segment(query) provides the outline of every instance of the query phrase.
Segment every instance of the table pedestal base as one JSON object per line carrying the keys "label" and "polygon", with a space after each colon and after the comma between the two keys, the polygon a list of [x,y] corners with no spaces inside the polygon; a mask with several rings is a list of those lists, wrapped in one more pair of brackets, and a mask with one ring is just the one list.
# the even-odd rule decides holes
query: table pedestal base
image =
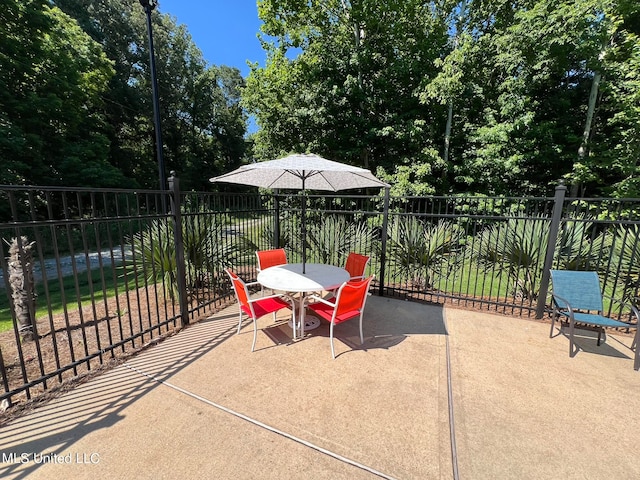
{"label": "table pedestal base", "polygon": [[[320,325],[320,320],[318,317],[310,315],[305,315],[305,324],[304,329],[305,331],[310,330],[312,330],[319,327]],[[288,324],[292,329],[294,328],[293,324],[293,320],[289,320]]]}

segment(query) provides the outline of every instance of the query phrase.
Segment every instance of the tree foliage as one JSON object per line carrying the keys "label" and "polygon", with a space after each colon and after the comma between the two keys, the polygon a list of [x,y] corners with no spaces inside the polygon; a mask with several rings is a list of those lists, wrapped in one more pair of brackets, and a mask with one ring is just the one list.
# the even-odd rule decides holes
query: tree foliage
{"label": "tree foliage", "polygon": [[511,195],[546,194],[556,180],[563,178],[573,185],[574,194],[637,196],[639,106],[638,85],[640,6],[631,0],[475,0],[420,2],[414,0],[375,2],[336,0],[303,1],[258,0],[267,64],[263,67],[254,64],[242,100],[261,128],[255,139],[255,154],[263,159],[294,150],[311,150],[347,162],[370,168],[391,183],[395,194],[419,194],[470,192]]}
{"label": "tree foliage", "polygon": [[[137,186],[158,188],[147,27],[144,9],[136,2],[121,0],[0,0],[0,31],[3,39],[0,47],[0,151],[6,167],[0,174],[0,184],[28,184],[82,186]],[[208,178],[240,164],[245,154],[246,116],[239,104],[243,80],[236,68],[207,64],[185,26],[177,24],[173,18],[154,9],[152,17],[166,171],[177,170],[184,189],[203,189]]]}
{"label": "tree foliage", "polygon": [[123,181],[123,175],[109,164],[107,156],[107,141],[105,137],[105,119],[101,112],[102,95],[114,70],[100,46],[91,40],[67,14],[43,1],[19,2],[6,2],[5,8],[0,8],[0,28],[3,40],[3,53],[0,57],[0,150],[5,166],[0,174],[1,183],[31,183],[60,185],[63,179],[70,184],[117,185]]}
{"label": "tree foliage", "polygon": [[[257,0],[266,65],[253,64],[246,82],[235,67],[208,65],[186,28],[158,9],[152,11],[166,173],[176,169],[185,189],[208,189],[208,178],[238,166],[250,158],[269,159],[288,153],[309,151],[369,169],[393,185],[392,193],[416,195],[470,193],[490,195],[546,195],[559,178],[571,185],[572,195],[640,197],[639,164],[640,146],[640,4],[633,0],[466,0],[368,2],[363,0]],[[0,174],[0,183],[157,187],[157,167],[145,12],[138,2],[123,0],[0,0],[0,152],[6,166]],[[247,115],[253,115],[260,130],[246,141]]]}

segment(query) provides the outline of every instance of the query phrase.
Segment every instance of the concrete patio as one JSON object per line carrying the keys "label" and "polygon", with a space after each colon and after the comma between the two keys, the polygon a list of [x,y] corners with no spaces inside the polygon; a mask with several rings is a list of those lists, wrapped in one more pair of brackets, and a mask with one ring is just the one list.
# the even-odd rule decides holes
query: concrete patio
{"label": "concrete patio", "polygon": [[294,343],[285,321],[274,325],[270,316],[261,318],[256,351],[251,353],[252,328],[248,321],[236,336],[237,306],[226,309],[6,425],[0,431],[0,478],[59,479],[361,479],[384,478],[413,479],[640,479],[640,372],[633,371],[629,337],[609,335],[602,347],[587,333],[578,340],[582,349],[574,359],[568,356],[568,340],[562,335],[550,339],[548,323],[371,296],[367,304],[364,345],[359,345],[356,321],[336,327],[336,359],[332,361],[326,324]]}

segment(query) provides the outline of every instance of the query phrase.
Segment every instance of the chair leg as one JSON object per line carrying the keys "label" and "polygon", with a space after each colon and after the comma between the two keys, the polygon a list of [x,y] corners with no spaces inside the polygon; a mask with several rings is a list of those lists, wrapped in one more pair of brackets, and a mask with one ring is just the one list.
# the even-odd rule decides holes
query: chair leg
{"label": "chair leg", "polygon": [[553,312],[551,318],[552,318],[550,332],[550,338],[553,338],[553,331],[556,318],[556,314],[557,313]]}
{"label": "chair leg", "polygon": [[576,352],[574,350],[574,322],[570,320],[570,324],[569,335],[570,340],[569,351],[570,357],[574,357]]}
{"label": "chair leg", "polygon": [[360,340],[361,346],[364,342],[363,335],[363,330],[362,326],[363,322],[363,312],[361,312],[359,323],[360,335]]}
{"label": "chair leg", "polygon": [[257,321],[254,317],[253,321],[254,333],[251,351],[253,352],[254,351],[257,337]]}
{"label": "chair leg", "polygon": [[334,348],[333,337],[334,323],[332,322],[330,326],[330,340],[331,348],[332,358],[335,359],[335,353]]}
{"label": "chair leg", "polygon": [[636,333],[634,337],[634,339],[631,345],[631,348],[635,350],[634,361],[634,370],[640,370],[640,347],[639,343],[640,335],[640,330],[637,325],[636,329]]}
{"label": "chair leg", "polygon": [[241,329],[242,321],[242,310],[240,310],[239,315],[239,319],[238,323],[237,334],[239,334]]}
{"label": "chair leg", "polygon": [[301,338],[304,338],[305,334],[305,330],[306,316],[306,307],[303,303],[303,305],[300,312],[300,326]]}

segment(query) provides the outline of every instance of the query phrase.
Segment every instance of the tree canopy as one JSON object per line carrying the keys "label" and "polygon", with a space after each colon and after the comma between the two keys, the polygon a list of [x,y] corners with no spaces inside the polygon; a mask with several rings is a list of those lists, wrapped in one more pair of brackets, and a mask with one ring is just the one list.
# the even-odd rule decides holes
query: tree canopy
{"label": "tree canopy", "polygon": [[[158,188],[147,28],[144,9],[136,2],[121,0],[0,0],[0,151],[5,167],[0,173],[0,184],[27,184],[104,187],[115,186]],[[207,178],[240,164],[245,155],[246,116],[240,106],[240,94],[244,81],[236,68],[207,64],[185,26],[177,25],[175,19],[154,10],[152,16],[166,173],[175,169],[181,177],[183,189],[202,189],[207,187]]]}
{"label": "tree canopy", "polygon": [[244,106],[256,117],[260,130],[255,137],[255,153],[264,158],[293,150],[309,150],[376,170],[393,185],[395,194],[410,194],[471,192],[512,195],[545,194],[559,178],[571,184],[575,194],[638,196],[639,58],[640,7],[633,0],[472,0],[428,2],[414,0],[371,2],[360,0],[258,0],[263,40],[269,59],[264,67],[253,65],[243,97]]}
{"label": "tree canopy", "polygon": [[[165,166],[178,172],[186,189],[210,189],[207,179],[253,159],[268,159],[294,152],[311,152],[370,169],[393,185],[393,193],[415,195],[474,193],[493,195],[546,195],[560,178],[570,184],[572,195],[640,197],[640,4],[634,0],[384,0],[256,0],[262,25],[259,34],[268,59],[264,65],[254,64],[246,80],[235,67],[208,65],[185,26],[157,9],[152,12]],[[138,2],[127,0],[0,0],[0,153],[5,167],[0,172],[0,184],[158,187],[146,14]],[[259,131],[246,137],[248,116],[253,116]]]}

